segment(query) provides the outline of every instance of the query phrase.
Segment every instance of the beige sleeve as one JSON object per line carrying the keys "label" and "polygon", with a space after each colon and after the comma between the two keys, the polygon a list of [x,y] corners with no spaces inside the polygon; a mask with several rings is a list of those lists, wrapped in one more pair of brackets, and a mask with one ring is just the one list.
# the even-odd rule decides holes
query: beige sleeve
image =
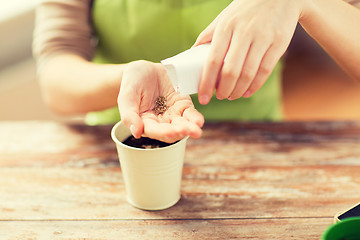
{"label": "beige sleeve", "polygon": [[78,55],[88,60],[92,58],[94,50],[94,44],[90,16],[91,0],[42,0],[36,9],[35,27],[33,35],[33,54],[39,65],[45,61],[49,57],[61,53],[70,53]]}

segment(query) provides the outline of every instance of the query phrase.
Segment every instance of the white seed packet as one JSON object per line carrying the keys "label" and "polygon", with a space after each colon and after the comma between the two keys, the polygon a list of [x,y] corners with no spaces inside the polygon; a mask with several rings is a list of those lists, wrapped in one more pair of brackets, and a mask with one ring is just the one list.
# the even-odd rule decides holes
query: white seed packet
{"label": "white seed packet", "polygon": [[187,50],[179,54],[161,61],[164,66],[171,81],[176,92],[178,92],[182,95],[188,95],[197,93],[201,76],[202,70],[209,53],[210,48],[210,44],[204,44]]}

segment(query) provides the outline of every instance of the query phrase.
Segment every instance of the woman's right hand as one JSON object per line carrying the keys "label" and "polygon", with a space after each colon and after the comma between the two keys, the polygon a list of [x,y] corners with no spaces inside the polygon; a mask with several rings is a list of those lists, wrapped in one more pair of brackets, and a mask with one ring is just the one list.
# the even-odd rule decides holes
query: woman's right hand
{"label": "woman's right hand", "polygon": [[194,46],[211,42],[211,46],[210,53],[204,68],[199,86],[199,102],[207,105],[215,89],[217,99],[226,99],[233,100],[242,97],[249,97],[259,90],[271,73],[276,64],[287,48],[293,35],[298,20],[301,14],[303,1],[291,0],[234,0],[231,4],[220,13],[217,17],[199,36]]}

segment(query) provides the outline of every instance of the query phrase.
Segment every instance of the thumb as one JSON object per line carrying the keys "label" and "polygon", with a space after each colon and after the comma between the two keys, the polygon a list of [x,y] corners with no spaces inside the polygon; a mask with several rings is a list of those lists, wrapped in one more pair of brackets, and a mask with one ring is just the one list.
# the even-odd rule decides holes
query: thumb
{"label": "thumb", "polygon": [[135,138],[140,138],[144,131],[144,124],[139,114],[139,106],[138,101],[135,100],[137,99],[130,99],[119,95],[118,102],[118,103],[121,119],[124,125],[128,127]]}
{"label": "thumb", "polygon": [[194,47],[207,43],[211,42],[213,37],[214,32],[218,21],[218,16],[214,21],[209,24],[199,35],[194,44],[192,47]]}

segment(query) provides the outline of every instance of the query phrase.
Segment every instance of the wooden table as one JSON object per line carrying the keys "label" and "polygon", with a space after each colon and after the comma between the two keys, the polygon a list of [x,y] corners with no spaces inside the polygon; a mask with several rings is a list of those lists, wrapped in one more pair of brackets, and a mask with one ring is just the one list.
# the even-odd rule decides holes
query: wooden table
{"label": "wooden table", "polygon": [[124,185],[115,147],[110,137],[111,126],[90,127],[79,124],[63,124],[52,122],[26,122],[0,122],[0,239],[22,240],[47,239],[225,239],[318,239],[328,226],[332,224],[334,215],[360,201],[360,122],[286,123],[233,123],[205,124],[203,137],[198,140],[189,139],[186,152],[182,186],[182,199],[172,208],[161,211],[145,211],[134,208],[126,202]]}

